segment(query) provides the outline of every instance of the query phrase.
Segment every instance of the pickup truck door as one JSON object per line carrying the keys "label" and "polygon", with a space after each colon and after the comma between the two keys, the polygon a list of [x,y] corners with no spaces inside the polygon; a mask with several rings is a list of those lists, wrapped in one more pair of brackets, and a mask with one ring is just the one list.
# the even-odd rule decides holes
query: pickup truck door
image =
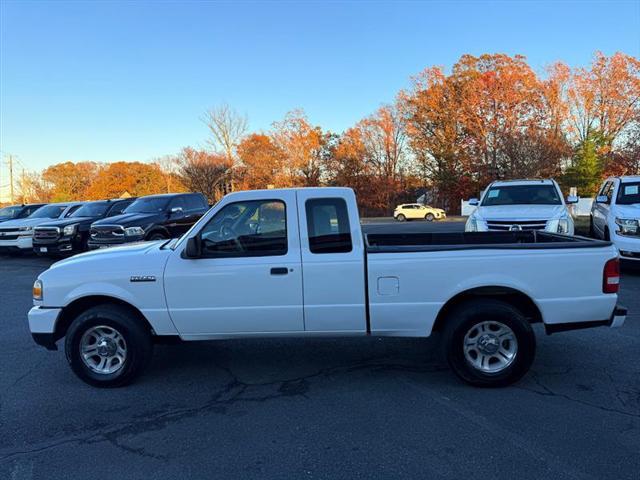
{"label": "pickup truck door", "polygon": [[344,190],[334,191],[329,188],[322,191],[314,189],[297,191],[303,274],[305,330],[309,332],[366,332],[365,264],[364,243],[359,222],[355,197],[352,192],[346,195]]}
{"label": "pickup truck door", "polygon": [[197,233],[202,238],[202,257],[194,259],[182,258],[181,253],[187,242],[182,242],[168,260],[164,276],[165,292],[169,313],[176,328],[183,337],[223,336],[238,333],[262,333],[304,331],[302,285],[302,277],[295,191],[278,193],[272,198],[265,198],[264,192],[243,192],[241,200],[234,200],[234,195],[226,197],[208,217],[202,228]]}

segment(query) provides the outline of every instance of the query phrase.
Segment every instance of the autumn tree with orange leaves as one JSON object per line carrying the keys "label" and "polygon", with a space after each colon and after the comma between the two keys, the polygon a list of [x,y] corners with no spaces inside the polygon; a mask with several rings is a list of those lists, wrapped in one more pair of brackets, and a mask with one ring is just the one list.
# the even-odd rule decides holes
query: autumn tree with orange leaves
{"label": "autumn tree with orange leaves", "polygon": [[203,192],[212,203],[233,189],[334,185],[354,187],[364,215],[390,214],[396,203],[413,202],[424,192],[428,201],[455,214],[462,199],[477,195],[493,179],[552,177],[558,179],[565,189],[576,186],[581,196],[591,196],[605,175],[640,174],[640,60],[620,52],[609,57],[597,52],[590,66],[572,69],[561,62],[551,65],[544,74],[535,73],[524,57],[501,54],[463,55],[447,74],[441,67],[428,67],[412,79],[409,89],[401,91],[392,104],[384,105],[338,135],[312,123],[303,110],[292,110],[267,131],[248,133],[248,119],[225,104],[208,111],[204,120],[210,132],[209,149],[184,148],[179,154],[164,157],[152,163],[120,162],[109,164],[64,162],[53,166],[30,178],[28,193],[47,200],[73,200],[115,197],[127,192],[134,196],[186,189]]}

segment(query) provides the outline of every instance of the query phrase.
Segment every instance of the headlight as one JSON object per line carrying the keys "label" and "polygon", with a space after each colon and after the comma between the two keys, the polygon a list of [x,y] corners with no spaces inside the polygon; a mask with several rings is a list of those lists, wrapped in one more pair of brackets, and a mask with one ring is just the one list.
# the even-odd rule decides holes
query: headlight
{"label": "headlight", "polygon": [[43,298],[43,285],[42,281],[38,279],[34,283],[32,292],[34,301],[35,300],[40,300],[40,302]]}
{"label": "headlight", "polygon": [[618,233],[624,235],[633,235],[637,234],[640,226],[640,221],[636,219],[619,218],[615,218],[615,223],[620,227]]}
{"label": "headlight", "polygon": [[568,218],[564,217],[559,219],[554,219],[547,221],[545,230],[552,233],[569,234],[570,232],[570,224]]}
{"label": "headlight", "polygon": [[63,228],[63,235],[66,236],[72,236],[76,232],[78,225],[76,224],[71,224],[73,225],[68,225]]}
{"label": "headlight", "polygon": [[18,230],[22,232],[29,232],[33,230],[33,227],[27,226],[23,227],[20,227]]}
{"label": "headlight", "polygon": [[33,227],[21,227],[17,230],[19,231],[19,236],[32,236],[33,234]]}
{"label": "headlight", "polygon": [[468,218],[465,227],[465,231],[470,232],[481,232],[488,231],[487,224],[483,221],[478,219],[473,215]]}
{"label": "headlight", "polygon": [[144,229],[140,227],[129,227],[125,228],[125,235],[128,236],[143,236],[145,233]]}

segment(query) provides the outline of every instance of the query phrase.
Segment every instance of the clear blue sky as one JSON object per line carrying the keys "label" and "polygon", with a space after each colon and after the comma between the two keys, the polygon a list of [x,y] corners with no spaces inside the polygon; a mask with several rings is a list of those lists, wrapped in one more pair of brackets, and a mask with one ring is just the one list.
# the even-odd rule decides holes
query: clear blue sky
{"label": "clear blue sky", "polygon": [[640,57],[640,1],[574,2],[305,2],[77,2],[0,0],[0,150],[17,155],[26,168],[38,170],[59,161],[145,160],[176,152],[185,145],[203,146],[208,133],[200,119],[206,108],[225,101],[249,116],[251,129],[266,129],[289,110],[304,107],[311,121],[338,133],[389,100],[410,83],[408,78],[431,64],[449,67],[464,53],[477,54],[499,52],[525,55],[536,70],[542,72],[545,66],[559,59],[573,66],[587,65],[596,49],[608,54],[619,51]]}

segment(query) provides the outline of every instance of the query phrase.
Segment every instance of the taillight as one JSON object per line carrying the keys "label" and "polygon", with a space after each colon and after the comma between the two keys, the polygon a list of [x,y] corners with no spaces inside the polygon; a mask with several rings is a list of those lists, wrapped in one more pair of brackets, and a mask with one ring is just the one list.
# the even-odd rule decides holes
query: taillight
{"label": "taillight", "polygon": [[615,258],[608,261],[605,265],[603,275],[603,293],[611,294],[612,293],[618,293],[619,289],[620,277],[620,263],[618,258]]}

